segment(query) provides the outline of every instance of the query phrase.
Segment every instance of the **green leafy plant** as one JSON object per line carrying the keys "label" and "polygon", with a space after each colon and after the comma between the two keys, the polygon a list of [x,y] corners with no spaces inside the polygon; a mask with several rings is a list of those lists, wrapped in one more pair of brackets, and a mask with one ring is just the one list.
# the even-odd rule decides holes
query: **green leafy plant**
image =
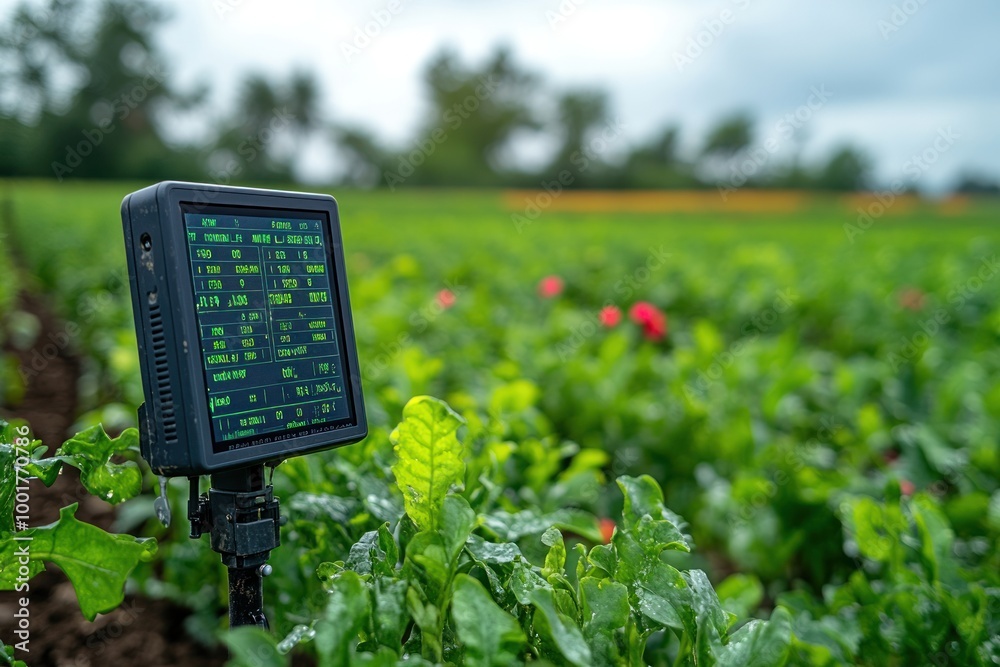
{"label": "green leafy plant", "polygon": [[476,512],[464,494],[463,447],[454,435],[464,420],[441,401],[421,396],[408,402],[393,437],[398,458],[391,468],[405,500],[406,514],[392,532],[388,523],[364,534],[344,561],[323,563],[316,570],[326,592],[325,606],[305,631],[299,627],[285,643],[253,630],[239,630],[225,640],[231,646],[241,646],[233,664],[253,664],[247,656],[268,656],[266,664],[285,664],[278,649],[310,637],[321,666],[401,663],[504,665],[540,660],[583,666],[641,664],[648,659],[682,665],[781,665],[791,645],[790,616],[779,608],[769,620],[737,624],[735,616],[725,611],[704,571],[676,569],[663,558],[670,552],[688,552],[692,546],[681,519],[664,507],[661,489],[651,477],[620,477],[625,510],[610,542],[587,548],[582,541],[567,549],[564,533],[551,525],[539,538],[545,549],[541,563],[533,563],[515,542],[497,539],[488,515]]}
{"label": "green leafy plant", "polygon": [[802,640],[795,650],[800,664],[912,665],[916,664],[986,666],[1000,663],[1000,570],[995,554],[991,555],[986,544],[958,539],[938,503],[932,496],[922,493],[908,500],[900,497],[898,485],[887,494],[890,500],[879,502],[864,496],[845,499],[841,509],[848,537],[863,564],[843,586],[828,588],[822,605],[799,593],[782,595],[781,601],[796,612],[794,628]]}
{"label": "green leafy plant", "polygon": [[[83,615],[90,620],[117,607],[124,598],[124,585],[127,577],[140,562],[151,560],[156,550],[156,540],[109,533],[76,519],[77,503],[62,509],[58,520],[48,525],[29,528],[15,524],[14,511],[17,494],[28,488],[28,480],[34,478],[49,486],[55,481],[64,465],[79,468],[81,481],[89,492],[111,503],[118,503],[136,496],[141,490],[141,474],[135,462],[113,462],[118,455],[137,450],[138,434],[131,428],[112,440],[99,425],[79,433],[64,444],[53,457],[44,457],[45,448],[39,442],[26,437],[27,427],[0,420],[0,590],[24,591],[28,581],[44,569],[46,563],[53,563],[62,569],[73,585]],[[23,477],[15,473],[20,468]]]}

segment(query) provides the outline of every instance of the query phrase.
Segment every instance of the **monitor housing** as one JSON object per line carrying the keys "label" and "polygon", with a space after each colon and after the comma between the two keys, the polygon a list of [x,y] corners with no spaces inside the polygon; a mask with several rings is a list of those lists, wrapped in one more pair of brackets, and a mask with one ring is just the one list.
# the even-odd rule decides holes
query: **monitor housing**
{"label": "monitor housing", "polygon": [[145,401],[139,412],[141,453],[156,473],[165,476],[194,476],[265,463],[356,442],[368,434],[347,284],[337,203],[332,196],[179,182],[165,182],[129,194],[122,203],[122,215]]}

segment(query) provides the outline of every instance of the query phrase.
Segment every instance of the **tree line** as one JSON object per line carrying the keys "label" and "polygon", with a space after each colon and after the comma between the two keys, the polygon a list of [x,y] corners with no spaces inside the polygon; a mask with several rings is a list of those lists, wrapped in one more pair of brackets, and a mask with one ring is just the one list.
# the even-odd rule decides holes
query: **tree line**
{"label": "tree line", "polygon": [[[500,47],[483,63],[469,64],[447,48],[426,64],[421,78],[430,107],[413,137],[398,146],[385,141],[369,128],[336,122],[323,108],[320,84],[314,72],[300,70],[275,79],[250,72],[242,81],[234,108],[210,124],[209,132],[198,140],[172,138],[169,128],[210,113],[208,86],[179,89],[168,77],[168,64],[156,45],[156,36],[168,15],[151,0],[49,0],[48,5],[20,5],[0,30],[0,176],[212,180],[218,182],[292,182],[302,176],[296,168],[303,148],[320,146],[348,165],[338,180],[351,186],[396,188],[409,186],[534,187],[560,174],[572,174],[570,188],[802,188],[843,191],[871,188],[872,159],[859,147],[845,143],[817,162],[805,163],[799,157],[801,125],[793,116],[762,132],[751,114],[738,111],[721,119],[699,140],[689,141],[677,125],[668,124],[641,142],[626,142],[606,92],[596,89],[555,90],[538,74],[519,65],[510,51]],[[525,168],[517,159],[517,143],[543,140],[550,150],[541,162]],[[996,192],[996,184],[986,178],[969,176],[959,186],[970,191]]]}

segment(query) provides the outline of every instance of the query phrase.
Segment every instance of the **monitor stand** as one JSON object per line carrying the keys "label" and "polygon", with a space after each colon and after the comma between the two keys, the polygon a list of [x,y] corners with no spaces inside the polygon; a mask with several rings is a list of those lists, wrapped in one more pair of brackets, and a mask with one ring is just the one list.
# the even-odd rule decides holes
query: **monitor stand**
{"label": "monitor stand", "polygon": [[191,523],[191,537],[196,539],[209,532],[212,549],[220,553],[223,563],[228,569],[230,627],[253,626],[269,629],[263,609],[262,577],[270,575],[272,568],[266,562],[272,549],[280,545],[279,523],[279,503],[273,494],[273,486],[264,482],[264,464],[217,473],[211,476],[211,488],[207,494],[199,494],[199,477],[191,477],[191,493],[188,506],[188,517]]}

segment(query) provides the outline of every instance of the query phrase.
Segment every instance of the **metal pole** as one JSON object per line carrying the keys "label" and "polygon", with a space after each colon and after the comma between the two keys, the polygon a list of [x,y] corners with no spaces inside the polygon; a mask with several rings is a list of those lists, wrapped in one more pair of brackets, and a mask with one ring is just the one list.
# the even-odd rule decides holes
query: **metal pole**
{"label": "metal pole", "polygon": [[278,500],[273,497],[273,488],[265,484],[263,464],[212,474],[208,496],[199,496],[193,483],[189,514],[192,519],[192,537],[197,537],[204,532],[209,532],[213,549],[220,553],[223,563],[228,567],[230,627],[255,626],[267,629],[268,625],[263,609],[262,577],[270,574],[271,568],[266,562],[272,550],[280,544]]}
{"label": "metal pole", "polygon": [[229,590],[229,607],[230,627],[249,626],[257,626],[268,630],[268,623],[263,611],[263,598],[262,577],[259,568],[228,568]]}

